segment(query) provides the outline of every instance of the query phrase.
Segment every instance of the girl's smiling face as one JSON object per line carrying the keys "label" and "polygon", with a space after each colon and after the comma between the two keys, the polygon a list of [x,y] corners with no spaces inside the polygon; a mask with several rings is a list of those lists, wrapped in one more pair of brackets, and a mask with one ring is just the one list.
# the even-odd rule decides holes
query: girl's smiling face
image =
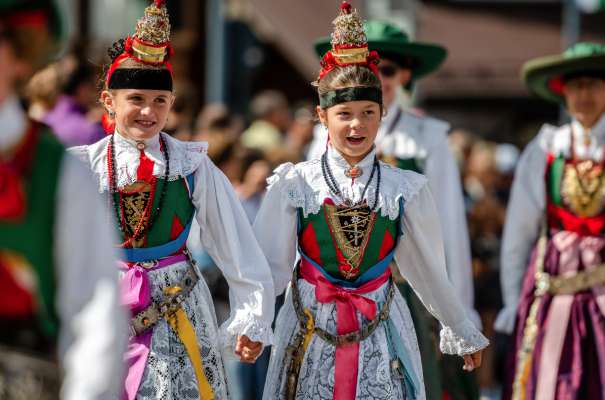
{"label": "girl's smiling face", "polygon": [[162,90],[134,89],[117,89],[119,90],[104,91],[101,96],[102,101],[109,112],[113,112],[117,130],[124,137],[135,140],[143,140],[151,138],[159,133],[165,127],[169,112],[174,102],[175,97],[171,91]]}
{"label": "girl's smiling face", "polygon": [[349,164],[354,165],[362,160],[372,150],[381,120],[381,108],[379,104],[372,101],[361,100],[347,102],[335,105],[326,109],[316,108],[321,121],[327,127],[330,141],[333,147],[346,159]]}

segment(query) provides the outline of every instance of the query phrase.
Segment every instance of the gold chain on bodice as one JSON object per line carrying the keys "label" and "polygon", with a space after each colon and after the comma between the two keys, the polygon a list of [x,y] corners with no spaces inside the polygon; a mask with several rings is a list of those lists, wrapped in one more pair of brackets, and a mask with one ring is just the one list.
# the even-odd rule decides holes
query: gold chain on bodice
{"label": "gold chain on bodice", "polygon": [[[123,194],[123,206],[126,232],[127,230],[128,236],[133,234],[143,215],[151,194],[151,185],[143,181],[139,181],[127,186],[123,190],[130,194]],[[144,246],[145,235],[140,238],[133,241],[132,246],[136,248]]]}
{"label": "gold chain on bodice", "polygon": [[574,163],[567,163],[565,169],[561,187],[561,193],[564,205],[568,208],[576,215],[580,217],[592,217],[598,215],[603,211],[605,198],[605,184],[604,173],[602,165],[591,160],[585,160]]}

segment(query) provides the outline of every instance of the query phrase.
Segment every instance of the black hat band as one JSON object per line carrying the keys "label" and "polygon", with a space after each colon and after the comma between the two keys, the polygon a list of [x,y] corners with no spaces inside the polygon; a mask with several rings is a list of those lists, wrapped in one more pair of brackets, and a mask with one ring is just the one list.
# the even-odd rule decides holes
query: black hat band
{"label": "black hat band", "polygon": [[160,90],[173,91],[173,81],[171,72],[167,69],[133,68],[117,68],[112,74],[108,85],[108,89],[125,89]]}
{"label": "black hat band", "polygon": [[353,101],[370,101],[375,102],[382,106],[382,90],[374,87],[348,87],[327,92],[319,95],[320,105],[321,109],[326,109],[338,104]]}

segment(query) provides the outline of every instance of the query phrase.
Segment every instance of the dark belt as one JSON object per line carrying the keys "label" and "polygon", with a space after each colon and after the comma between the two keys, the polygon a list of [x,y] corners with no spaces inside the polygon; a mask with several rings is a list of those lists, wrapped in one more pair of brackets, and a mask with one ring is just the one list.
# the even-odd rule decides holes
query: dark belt
{"label": "dark belt", "polygon": [[137,314],[131,319],[130,324],[131,335],[139,335],[152,328],[163,318],[174,313],[181,307],[181,303],[186,299],[199,280],[199,277],[195,270],[194,265],[195,263],[190,257],[189,262],[189,268],[179,283],[175,286],[179,290],[175,292],[169,291],[169,293],[165,293],[163,301],[159,303],[154,302],[145,309]]}

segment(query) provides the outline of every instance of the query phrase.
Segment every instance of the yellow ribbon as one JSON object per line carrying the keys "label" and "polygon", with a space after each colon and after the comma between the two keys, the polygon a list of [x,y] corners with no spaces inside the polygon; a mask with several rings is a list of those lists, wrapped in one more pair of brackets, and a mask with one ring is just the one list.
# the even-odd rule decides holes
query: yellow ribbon
{"label": "yellow ribbon", "polygon": [[306,352],[306,351],[313,336],[315,326],[313,317],[309,309],[304,309],[304,313],[306,314],[308,318],[306,326],[306,330],[302,345],[303,349],[303,353]]}
{"label": "yellow ribbon", "polygon": [[175,312],[165,317],[170,326],[176,333],[183,344],[186,350],[194,370],[197,380],[199,393],[202,400],[214,400],[215,396],[213,390],[204,373],[203,364],[196,336],[194,329],[182,307]]}

